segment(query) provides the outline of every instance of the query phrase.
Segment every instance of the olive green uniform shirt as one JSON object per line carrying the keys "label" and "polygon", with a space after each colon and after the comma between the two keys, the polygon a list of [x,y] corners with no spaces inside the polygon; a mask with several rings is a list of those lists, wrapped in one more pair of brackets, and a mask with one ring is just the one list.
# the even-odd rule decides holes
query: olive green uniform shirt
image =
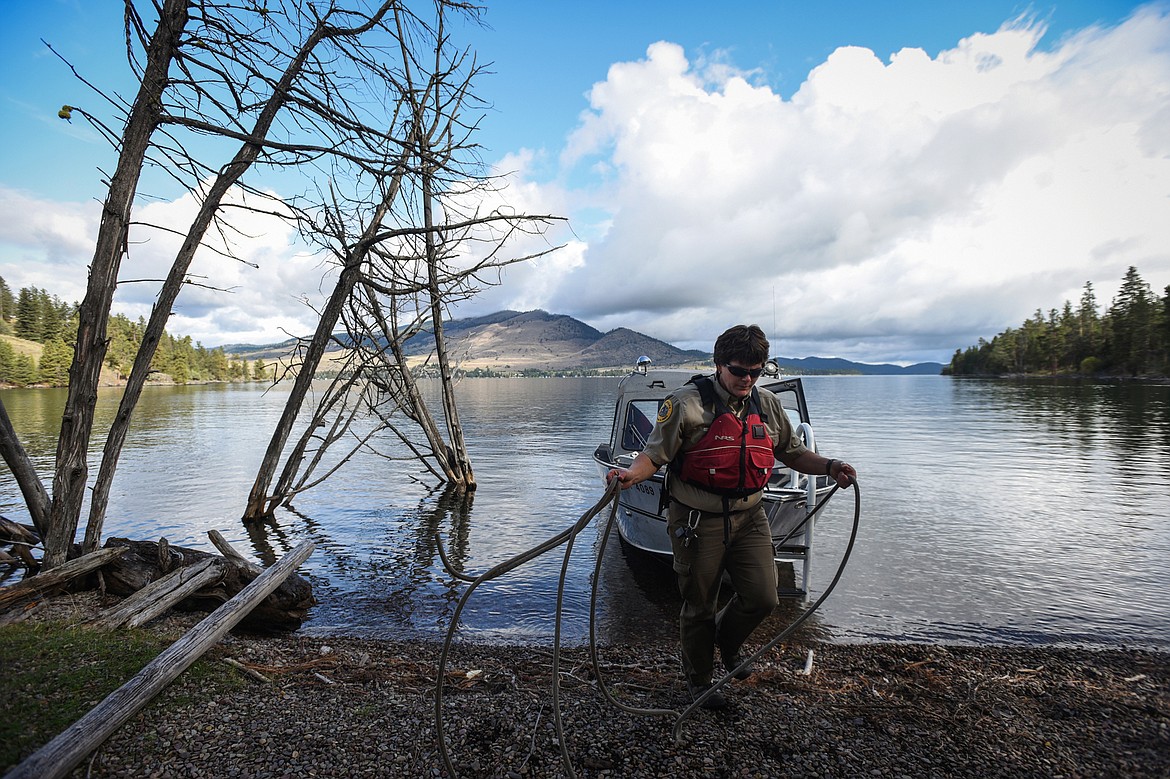
{"label": "olive green uniform shirt", "polygon": [[[704,408],[698,388],[693,384],[687,384],[668,395],[660,407],[656,423],[643,451],[659,467],[671,461],[679,452],[691,449],[702,439],[715,418],[715,408]],[[773,443],[774,456],[781,461],[797,456],[808,448],[801,442],[778,398],[769,390],[758,388],[760,413],[766,418],[766,429]],[[722,496],[687,483],[678,478],[668,477],[668,486],[672,498],[690,507],[710,512],[723,512]],[[716,377],[711,375],[715,391],[722,402],[741,419],[746,412],[747,399],[736,399],[725,390]],[[730,510],[741,511],[754,507],[762,498],[762,491],[743,498],[731,500]]]}

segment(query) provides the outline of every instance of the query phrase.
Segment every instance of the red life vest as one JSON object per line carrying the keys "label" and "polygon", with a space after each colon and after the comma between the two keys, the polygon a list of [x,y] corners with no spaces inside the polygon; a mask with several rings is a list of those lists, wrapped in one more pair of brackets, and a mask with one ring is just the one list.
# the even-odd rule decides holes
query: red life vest
{"label": "red life vest", "polygon": [[707,491],[726,497],[742,498],[762,490],[769,480],[774,463],[773,444],[765,424],[766,417],[760,411],[758,390],[753,387],[747,402],[746,416],[741,420],[720,398],[710,377],[696,376],[690,380],[699,391],[705,407],[714,407],[715,417],[708,430],[695,446],[679,454],[671,464],[671,469],[684,481]]}

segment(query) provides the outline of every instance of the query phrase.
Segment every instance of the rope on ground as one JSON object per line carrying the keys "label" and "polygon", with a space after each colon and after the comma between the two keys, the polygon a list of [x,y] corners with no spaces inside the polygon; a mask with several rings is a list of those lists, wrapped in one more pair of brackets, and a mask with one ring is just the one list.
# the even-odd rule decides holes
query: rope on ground
{"label": "rope on ground", "polygon": [[616,497],[620,489],[620,482],[614,479],[607,487],[601,499],[583,514],[572,526],[530,549],[523,552],[471,579],[450,568],[446,555],[442,553],[442,540],[436,533],[436,540],[441,559],[449,572],[464,581],[470,581],[469,586],[458,601],[440,653],[435,699],[435,714],[436,732],[442,759],[449,776],[453,778],[457,776],[448,748],[442,720],[443,682],[447,660],[461,613],[471,595],[479,585],[509,572],[564,543],[569,545],[558,586],[556,629],[553,666],[554,718],[563,759],[568,776],[575,777],[563,734],[559,702],[560,620],[563,608],[563,592],[569,553],[571,553],[572,541],[608,503],[613,503],[610,515],[611,522],[616,513],[618,504]]}
{"label": "rope on ground", "polygon": [[[440,653],[435,699],[435,724],[440,753],[448,775],[453,778],[458,776],[451,758],[443,727],[442,706],[446,663],[460,616],[470,596],[479,585],[505,574],[563,544],[566,548],[558,581],[555,617],[552,675],[554,724],[566,775],[572,779],[576,778],[564,733],[560,696],[561,627],[565,584],[574,541],[607,504],[612,504],[597,553],[590,598],[589,625],[590,656],[600,691],[609,703],[622,711],[641,716],[675,716],[672,737],[680,744],[683,723],[738,671],[747,667],[786,638],[815,613],[832,592],[841,578],[854,546],[860,522],[860,492],[855,480],[849,481],[854,490],[854,519],[847,546],[833,578],[819,598],[797,619],[729,673],[713,684],[685,710],[632,707],[617,700],[606,681],[599,661],[596,632],[596,606],[601,566],[619,505],[620,482],[615,479],[609,483],[601,499],[589,509],[569,528],[475,577],[459,572],[452,567],[444,550],[441,537],[436,533],[436,541],[441,561],[447,572],[470,585],[458,601]],[[807,515],[797,530],[823,508],[840,487],[836,485]],[[795,529],[784,540],[795,534]]]}

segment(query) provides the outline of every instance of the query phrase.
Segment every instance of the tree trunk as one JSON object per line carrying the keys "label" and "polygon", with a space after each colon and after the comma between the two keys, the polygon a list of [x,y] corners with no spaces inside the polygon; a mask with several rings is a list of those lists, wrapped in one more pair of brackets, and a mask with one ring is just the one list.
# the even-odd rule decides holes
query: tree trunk
{"label": "tree trunk", "polygon": [[89,627],[100,630],[113,630],[121,627],[136,628],[151,621],[204,587],[213,584],[223,576],[224,563],[211,557],[200,562],[176,569],[129,596],[113,607],[85,623]]}
{"label": "tree trunk", "polygon": [[293,426],[305,399],[317,368],[324,354],[339,316],[360,274],[360,262],[354,262],[343,269],[306,350],[281,417],[273,433],[250,492],[244,514],[242,518],[245,522],[262,520],[271,517],[279,500],[269,500],[268,489]]}
{"label": "tree trunk", "polygon": [[[404,397],[398,402],[407,404],[408,412],[415,420],[426,438],[437,465],[450,485],[456,485],[462,490],[462,481],[457,462],[450,447],[446,444],[438,427],[418,388],[415,378],[411,373],[400,340],[392,339],[390,343],[397,362],[401,369],[401,378]],[[396,316],[392,310],[393,332],[398,331]]]}
{"label": "tree trunk", "polygon": [[[151,363],[193,258],[224,197],[256,160],[263,148],[257,140],[244,144],[210,187],[159,292],[137,354],[114,421],[109,431],[93,493],[83,549],[89,551],[99,546],[111,486],[133,413],[149,374]],[[285,70],[253,127],[251,137],[258,140],[267,136],[279,112],[288,100],[289,92],[300,73],[307,58],[318,43],[326,37],[326,21],[322,19]]]}
{"label": "tree trunk", "polygon": [[451,449],[449,456],[453,461],[448,467],[455,472],[457,485],[464,489],[475,490],[476,484],[460,422],[454,392],[454,379],[446,346],[443,329],[443,299],[438,280],[439,276],[437,238],[434,228],[433,213],[432,173],[429,147],[426,140],[420,140],[420,155],[424,155],[423,194],[424,225],[428,228],[425,234],[431,316],[437,360],[439,365],[444,409]]}
{"label": "tree trunk", "polygon": [[15,432],[6,411],[2,397],[0,397],[0,452],[22,492],[33,523],[41,537],[45,536],[49,525],[50,507],[50,499],[32,463]]}
{"label": "tree trunk", "polygon": [[268,445],[249,495],[243,518],[244,522],[259,521],[270,517],[283,496],[269,496],[268,491],[283,451],[317,369],[333,334],[333,330],[355,286],[361,277],[361,268],[369,253],[371,244],[399,191],[402,173],[399,165],[399,171],[391,181],[362,236],[346,253],[345,262],[334,289],[321,315],[316,329],[306,351],[281,417]]}
{"label": "tree trunk", "polygon": [[[40,543],[39,535],[34,528],[30,530],[28,526],[16,523],[0,515],[0,546],[10,545],[13,551],[28,570],[36,570],[40,565],[32,555],[31,549]],[[13,558],[8,558],[14,562]]]}
{"label": "tree trunk", "polygon": [[[145,588],[172,571],[211,559],[226,561],[222,579],[212,587],[203,589],[181,602],[179,608],[190,610],[211,610],[238,593],[263,571],[251,563],[237,564],[230,559],[200,551],[177,547],[163,547],[155,542],[110,538],[105,545],[109,549],[124,549],[125,553],[102,570],[107,592],[116,595],[129,596]],[[297,574],[288,578],[269,596],[244,618],[243,627],[265,633],[295,630],[303,623],[309,608],[316,603],[310,583]],[[160,546],[163,552],[160,559]]]}
{"label": "tree trunk", "polygon": [[121,260],[126,248],[131,209],[146,152],[160,120],[161,97],[167,85],[168,70],[189,17],[186,0],[165,0],[160,10],[159,23],[151,39],[142,80],[121,139],[121,152],[104,207],[86,292],[78,311],[79,323],[74,357],[69,372],[69,384],[58,442],[52,497],[42,565],[48,570],[65,562],[75,536],[88,477],[87,454],[97,396],[97,387],[107,347],[106,329]]}
{"label": "tree trunk", "polygon": [[124,549],[104,549],[69,561],[50,571],[46,571],[25,579],[16,584],[0,589],[0,613],[15,606],[42,595],[66,584],[77,578],[109,563],[124,553]]}

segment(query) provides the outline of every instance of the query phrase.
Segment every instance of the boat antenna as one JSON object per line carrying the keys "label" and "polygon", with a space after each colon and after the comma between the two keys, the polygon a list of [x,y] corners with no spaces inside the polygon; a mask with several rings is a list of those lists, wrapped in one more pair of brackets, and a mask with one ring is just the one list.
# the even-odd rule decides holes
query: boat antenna
{"label": "boat antenna", "polygon": [[773,318],[773,323],[771,333],[774,338],[777,330],[776,304],[775,291],[775,285],[773,282],[772,289],[772,296]]}

